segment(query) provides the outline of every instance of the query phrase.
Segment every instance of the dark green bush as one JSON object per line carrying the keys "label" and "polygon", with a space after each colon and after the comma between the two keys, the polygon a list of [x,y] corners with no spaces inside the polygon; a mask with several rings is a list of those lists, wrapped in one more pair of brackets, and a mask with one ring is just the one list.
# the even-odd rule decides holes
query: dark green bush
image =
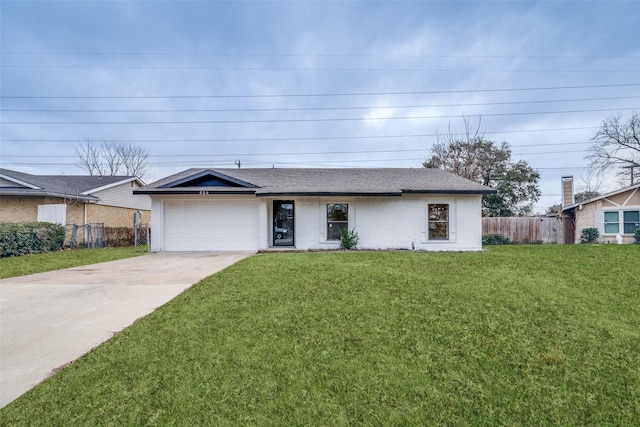
{"label": "dark green bush", "polygon": [[580,243],[585,244],[591,244],[596,243],[599,236],[599,232],[597,228],[584,228],[581,233],[580,242]]}
{"label": "dark green bush", "polygon": [[640,228],[635,230],[634,239],[635,237],[635,242],[636,244],[640,244]]}
{"label": "dark green bush", "polygon": [[346,229],[342,231],[340,239],[340,249],[355,249],[359,241],[358,233],[354,230],[350,231]]}
{"label": "dark green bush", "polygon": [[65,227],[51,223],[39,222],[37,223],[0,223],[0,257],[19,256],[34,253],[39,253],[55,251],[62,249],[64,244],[65,234]]}
{"label": "dark green bush", "polygon": [[509,239],[505,236],[501,234],[487,234],[482,236],[482,244],[485,245],[504,245],[509,244],[511,243]]}

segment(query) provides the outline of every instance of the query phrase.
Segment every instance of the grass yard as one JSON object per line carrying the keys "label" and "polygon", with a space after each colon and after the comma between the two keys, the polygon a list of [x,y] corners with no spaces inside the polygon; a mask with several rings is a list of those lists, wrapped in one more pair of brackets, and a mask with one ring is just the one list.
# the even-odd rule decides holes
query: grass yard
{"label": "grass yard", "polygon": [[210,277],[118,335],[0,411],[0,425],[528,425],[640,425],[640,245],[594,245],[550,246],[496,246],[483,253],[342,252],[256,255]]}
{"label": "grass yard", "polygon": [[117,260],[146,254],[146,252],[136,252],[133,247],[119,248],[79,249],[58,251],[41,254],[34,254],[15,257],[0,258],[0,279],[20,276],[97,263]]}

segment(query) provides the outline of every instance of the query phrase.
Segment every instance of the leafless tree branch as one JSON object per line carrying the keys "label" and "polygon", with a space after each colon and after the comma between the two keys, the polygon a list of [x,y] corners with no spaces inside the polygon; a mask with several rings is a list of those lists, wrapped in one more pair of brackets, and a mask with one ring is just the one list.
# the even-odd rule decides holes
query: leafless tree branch
{"label": "leafless tree branch", "polygon": [[148,161],[149,154],[147,150],[133,144],[129,143],[110,141],[104,141],[101,143],[97,143],[90,139],[87,139],[76,146],[74,154],[76,165],[90,175],[113,176],[119,175],[130,176],[134,176],[144,179],[146,175],[150,172],[150,167]]}
{"label": "leafless tree branch", "polygon": [[590,170],[600,173],[609,170],[613,170],[628,183],[640,182],[640,116],[639,112],[633,112],[628,120],[624,121],[620,115],[607,118],[602,123],[601,127],[592,139],[592,144],[586,157],[589,161]]}

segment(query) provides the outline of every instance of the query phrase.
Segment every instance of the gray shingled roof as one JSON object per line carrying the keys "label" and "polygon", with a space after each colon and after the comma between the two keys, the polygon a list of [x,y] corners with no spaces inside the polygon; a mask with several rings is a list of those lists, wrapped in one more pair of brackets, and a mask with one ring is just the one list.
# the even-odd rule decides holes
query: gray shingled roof
{"label": "gray shingled roof", "polygon": [[175,193],[188,194],[201,192],[204,187],[176,187],[171,184],[188,181],[189,177],[194,177],[209,173],[220,178],[229,177],[258,187],[259,188],[239,187],[206,187],[210,193],[254,193],[258,196],[284,195],[398,195],[409,193],[485,194],[496,193],[493,189],[439,169],[418,168],[414,169],[385,168],[299,169],[250,169],[219,169],[193,168],[167,177],[134,191],[138,194],[168,194]]}
{"label": "gray shingled roof", "polygon": [[61,175],[33,175],[21,172],[0,168],[0,174],[30,184],[39,189],[33,189],[22,187],[18,185],[14,187],[0,187],[0,195],[34,196],[67,197],[73,197],[81,200],[96,201],[100,199],[89,194],[83,194],[101,187],[128,180],[135,179],[135,177],[125,176],[101,176]]}

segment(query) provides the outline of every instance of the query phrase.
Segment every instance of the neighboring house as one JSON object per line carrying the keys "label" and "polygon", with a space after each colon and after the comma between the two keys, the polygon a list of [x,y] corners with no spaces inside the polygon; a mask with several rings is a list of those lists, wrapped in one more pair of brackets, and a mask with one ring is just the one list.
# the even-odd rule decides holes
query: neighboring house
{"label": "neighboring house", "polygon": [[617,243],[617,235],[622,236],[622,243],[633,243],[635,230],[640,228],[640,184],[633,185],[604,195],[576,203],[573,197],[572,177],[563,177],[563,203],[562,216],[565,222],[565,243],[579,243],[581,233],[584,228],[597,228],[600,234],[599,243]]}
{"label": "neighboring house", "polygon": [[355,230],[359,236],[359,249],[410,249],[436,251],[464,251],[481,249],[481,196],[496,192],[492,189],[439,169],[274,169],[190,169],[157,181],[133,192],[152,196],[152,251],[254,251],[275,247],[318,250],[338,248],[341,230]]}
{"label": "neighboring house", "polygon": [[133,190],[144,185],[137,177],[116,176],[34,175],[0,168],[0,222],[26,222],[43,221],[57,223],[63,225],[101,223],[108,227],[133,227],[133,214],[139,210],[143,212],[142,222],[150,221],[151,202],[148,196],[134,196]]}

